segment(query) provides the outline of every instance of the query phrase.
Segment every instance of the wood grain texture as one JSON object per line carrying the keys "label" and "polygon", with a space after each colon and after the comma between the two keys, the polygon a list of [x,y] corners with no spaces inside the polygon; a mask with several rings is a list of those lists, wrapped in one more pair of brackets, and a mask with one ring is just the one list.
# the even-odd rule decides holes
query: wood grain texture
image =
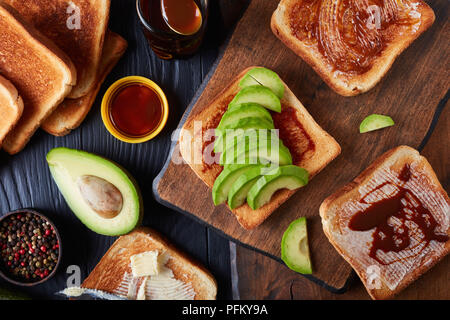
{"label": "wood grain texture", "polygon": [[[312,283],[303,277],[265,256],[248,249],[237,246],[237,266],[239,277],[239,290],[241,299],[293,299],[297,300],[312,299],[328,299],[337,300],[370,299],[362,283],[354,273],[347,292],[340,294],[334,294]],[[429,161],[446,191],[450,192],[450,150],[448,143],[450,139],[450,108],[447,102],[444,108],[430,139],[421,153]],[[450,257],[446,257],[429,271],[399,294],[395,299],[439,299],[446,300],[450,299],[450,272]]]}
{"label": "wood grain texture", "polygon": [[[171,140],[171,134],[190,101],[217,57],[218,48],[225,38],[227,30],[222,22],[222,16],[218,1],[211,1],[210,23],[203,46],[195,56],[183,60],[163,61],[157,58],[150,49],[141,31],[135,9],[135,0],[113,0],[111,8],[110,28],[129,41],[129,47],[123,58],[107,78],[88,116],[80,128],[65,137],[59,138],[53,137],[41,131],[36,134],[24,151],[13,157],[0,152],[0,215],[19,208],[32,207],[54,219],[62,236],[63,257],[61,266],[55,277],[47,282],[34,288],[21,289],[41,299],[52,299],[57,298],[53,293],[66,287],[67,274],[66,270],[69,265],[78,265],[81,269],[81,281],[85,278],[116,238],[98,235],[84,227],[69,209],[52,179],[45,160],[46,153],[54,147],[67,147],[81,149],[104,156],[124,166],[137,180],[144,198],[145,216],[143,224],[161,232],[179,248],[195,258],[212,271],[219,283],[218,299],[231,298],[230,280],[229,242],[215,233],[178,213],[161,205],[154,200],[152,192],[152,181],[161,168],[168,154]],[[101,121],[100,110],[101,99],[107,88],[116,80],[127,75],[139,75],[148,77],[160,85],[166,93],[170,104],[170,113],[168,125],[157,138],[145,144],[133,145],[120,142],[109,134]],[[0,279],[0,286],[7,285]]]}
{"label": "wood grain texture", "polygon": [[[176,165],[169,163],[156,189],[161,201],[170,204],[219,230],[233,239],[275,258],[280,256],[280,243],[282,234],[291,221],[301,216],[307,216],[315,277],[335,288],[343,288],[351,269],[330,245],[323,234],[318,209],[321,201],[339,187],[351,180],[381,154],[397,145],[404,144],[417,148],[426,135],[440,100],[444,98],[449,85],[449,69],[441,66],[449,66],[449,57],[441,55],[448,50],[448,3],[444,0],[430,2],[437,16],[435,24],[399,57],[381,83],[369,92],[358,97],[346,98],[338,95],[328,88],[314,71],[280,42],[270,31],[269,21],[278,1],[253,0],[240,21],[214,73],[190,113],[184,116],[194,117],[244,68],[253,65],[263,65],[276,71],[302,102],[317,122],[341,144],[342,154],[310,182],[308,186],[299,191],[258,228],[249,232],[242,229],[225,206],[214,207],[211,200],[210,191],[195,175],[187,165]],[[367,116],[373,113],[388,114],[396,121],[395,127],[366,134],[358,134],[359,123]]]}

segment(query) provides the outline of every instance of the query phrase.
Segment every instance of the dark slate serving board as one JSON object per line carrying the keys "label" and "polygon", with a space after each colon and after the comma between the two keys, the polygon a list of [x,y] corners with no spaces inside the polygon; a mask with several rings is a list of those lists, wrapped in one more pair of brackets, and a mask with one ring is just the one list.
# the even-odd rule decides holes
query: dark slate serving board
{"label": "dark slate serving board", "polygon": [[[68,208],[51,177],[45,159],[47,152],[55,147],[66,147],[80,149],[109,158],[125,167],[137,180],[144,198],[145,216],[143,224],[152,227],[166,235],[173,243],[205,265],[217,278],[219,286],[219,298],[231,298],[229,242],[190,219],[161,205],[155,201],[152,192],[152,180],[161,169],[169,151],[171,134],[217,56],[220,45],[226,36],[227,31],[236,14],[236,10],[229,10],[229,5],[242,3],[236,0],[211,1],[210,22],[203,46],[196,55],[185,60],[163,61],[157,58],[149,48],[140,28],[135,9],[135,0],[112,0],[110,28],[128,40],[129,48],[122,59],[108,77],[103,85],[91,112],[80,128],[65,137],[57,138],[40,131],[36,133],[24,151],[12,157],[3,152],[0,153],[0,215],[21,208],[33,208],[47,215],[56,222],[62,236],[63,256],[62,263],[55,277],[47,282],[32,288],[12,288],[27,292],[38,298],[57,298],[53,293],[66,287],[66,270],[69,265],[78,265],[81,269],[81,281],[86,277],[116,238],[98,235],[84,227]],[[170,104],[170,116],[167,126],[157,138],[147,143],[136,145],[127,144],[117,140],[109,134],[103,125],[100,114],[100,103],[105,90],[116,80],[127,75],[140,75],[150,78],[160,85],[166,93]],[[6,282],[0,280],[0,287],[9,286]]]}

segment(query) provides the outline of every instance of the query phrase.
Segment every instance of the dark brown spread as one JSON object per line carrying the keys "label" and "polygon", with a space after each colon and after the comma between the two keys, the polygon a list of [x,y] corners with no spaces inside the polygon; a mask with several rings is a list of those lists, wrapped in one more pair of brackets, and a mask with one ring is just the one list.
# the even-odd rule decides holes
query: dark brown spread
{"label": "dark brown spread", "polygon": [[308,45],[316,46],[320,53],[326,58],[333,69],[352,74],[363,74],[371,68],[373,62],[392,40],[394,35],[402,33],[403,37],[415,33],[420,22],[420,14],[416,11],[416,7],[421,5],[410,0],[303,0],[296,3],[290,13],[290,28],[294,36]]}
{"label": "dark brown spread", "polygon": [[[421,243],[425,242],[427,245],[433,240],[439,242],[447,242],[449,238],[447,234],[437,232],[436,230],[439,225],[429,210],[421,203],[420,199],[409,190],[402,185],[396,185],[390,182],[385,182],[373,190],[359,201],[363,204],[371,204],[368,208],[362,211],[357,212],[351,219],[349,225],[350,229],[356,231],[367,231],[375,228],[369,256],[382,264],[387,264],[377,257],[377,251],[381,250],[386,253],[391,252],[399,252],[409,247],[411,243],[410,233],[411,221],[418,228],[422,235]],[[366,199],[374,192],[385,187],[387,185],[393,185],[397,191],[394,196],[372,203],[368,203]],[[410,167],[408,165],[403,168],[398,178],[405,183],[411,178],[412,174]],[[391,217],[395,217],[402,224],[395,226],[389,221]]]}
{"label": "dark brown spread", "polygon": [[306,158],[308,153],[314,153],[315,149],[315,144],[302,125],[298,120],[296,112],[296,109],[290,106],[283,105],[281,113],[272,112],[272,116],[275,128],[279,130],[279,136],[284,145],[290,150],[294,164],[298,165]]}

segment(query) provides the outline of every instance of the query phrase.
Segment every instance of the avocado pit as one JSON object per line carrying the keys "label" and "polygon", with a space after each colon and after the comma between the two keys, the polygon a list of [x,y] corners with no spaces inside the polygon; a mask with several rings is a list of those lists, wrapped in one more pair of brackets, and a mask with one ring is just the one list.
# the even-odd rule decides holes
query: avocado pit
{"label": "avocado pit", "polygon": [[82,175],[77,180],[77,184],[83,199],[91,208],[94,211],[103,218],[110,219],[114,218],[121,212],[123,205],[123,198],[122,194],[118,188],[109,182],[102,178],[90,175]]}

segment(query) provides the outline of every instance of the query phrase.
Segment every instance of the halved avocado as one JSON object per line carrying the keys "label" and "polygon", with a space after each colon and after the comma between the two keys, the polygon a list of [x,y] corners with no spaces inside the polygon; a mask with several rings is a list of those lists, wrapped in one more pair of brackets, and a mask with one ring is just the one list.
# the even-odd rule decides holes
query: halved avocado
{"label": "halved avocado", "polygon": [[236,104],[249,103],[255,103],[259,104],[268,109],[277,112],[281,112],[281,104],[280,100],[275,93],[272,92],[269,88],[259,85],[242,88],[230,103],[228,107],[232,107]]}
{"label": "halved avocado", "polygon": [[242,104],[235,105],[232,109],[227,110],[223,116],[217,128],[217,129],[221,129],[244,118],[261,118],[273,123],[272,117],[269,112],[265,108],[258,104],[254,103],[246,103]]}
{"label": "halved avocado", "polygon": [[278,150],[273,150],[270,144],[260,146],[258,145],[254,146],[250,146],[246,145],[235,152],[232,157],[229,156],[225,157],[221,154],[220,160],[220,164],[225,166],[235,164],[253,164],[258,163],[265,164],[269,163],[281,165],[288,165],[292,164],[292,157],[287,147],[279,143]]}
{"label": "halved avocado", "polygon": [[257,67],[248,71],[242,79],[239,84],[240,87],[243,88],[255,85],[261,85],[267,87],[273,91],[281,100],[284,95],[285,87],[283,83],[277,74],[271,70],[261,67]]}
{"label": "halved avocado", "polygon": [[65,148],[57,148],[50,151],[47,155],[47,161],[52,175],[58,187],[69,206],[83,224],[96,233],[113,236],[122,235],[131,231],[141,222],[143,213],[142,199],[136,183],[124,170],[111,161],[96,155],[82,151]]}
{"label": "halved avocado", "polygon": [[247,201],[250,207],[255,210],[269,202],[275,192],[281,189],[287,189],[292,190],[300,188],[308,183],[308,172],[304,169],[294,165],[285,165],[277,168],[260,177],[258,180],[248,192]]}
{"label": "halved avocado", "polygon": [[223,203],[227,201],[228,194],[231,187],[235,181],[242,174],[256,166],[254,165],[243,164],[245,165],[236,165],[230,166],[224,169],[221,173],[216,179],[213,187],[212,192],[213,201],[216,206]]}
{"label": "halved avocado", "polygon": [[235,181],[230,190],[228,194],[228,204],[231,209],[234,209],[244,204],[246,200],[248,192],[254,184],[261,177],[262,171],[266,167],[262,165],[258,165],[243,174]]}
{"label": "halved avocado", "polygon": [[290,269],[303,274],[312,274],[312,269],[309,251],[307,231],[306,218],[302,217],[292,222],[283,235],[281,245],[281,257],[284,262]]}

